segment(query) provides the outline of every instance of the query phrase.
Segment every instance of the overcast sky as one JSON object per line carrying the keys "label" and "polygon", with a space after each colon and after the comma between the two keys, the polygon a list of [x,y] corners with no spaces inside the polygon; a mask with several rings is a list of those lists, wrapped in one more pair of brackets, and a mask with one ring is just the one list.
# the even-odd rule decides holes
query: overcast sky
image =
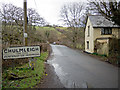
{"label": "overcast sky", "polygon": [[[63,24],[59,21],[60,17],[60,9],[62,6],[63,5],[70,2],[83,2],[84,1],[85,3],[86,0],[27,0],[27,6],[28,8],[32,8],[36,9],[39,14],[48,22],[51,24],[61,24],[59,25]],[[0,0],[0,4],[5,3],[13,3],[11,4],[15,5],[19,7],[22,7],[23,9],[23,1],[25,0]]]}

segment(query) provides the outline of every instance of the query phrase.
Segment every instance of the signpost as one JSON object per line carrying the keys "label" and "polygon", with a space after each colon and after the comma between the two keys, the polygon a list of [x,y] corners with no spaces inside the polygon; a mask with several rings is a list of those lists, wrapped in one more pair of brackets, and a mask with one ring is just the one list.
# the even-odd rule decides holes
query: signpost
{"label": "signpost", "polygon": [[4,49],[3,50],[3,59],[11,59],[22,58],[35,57],[39,57],[40,55],[40,47],[38,46],[26,46],[22,47],[12,47]]}
{"label": "signpost", "polygon": [[40,47],[38,46],[27,46],[27,42],[28,44],[27,40],[28,36],[27,31],[27,0],[24,0],[24,7],[23,5],[24,11],[24,17],[23,32],[23,42],[24,46],[22,47],[11,47],[4,49],[3,48],[3,53],[2,58],[5,59],[9,59],[24,58],[31,58],[29,61],[29,67],[31,67],[31,63],[34,69],[34,64],[33,66],[34,62],[33,63],[34,59],[33,57],[39,57],[40,55]]}

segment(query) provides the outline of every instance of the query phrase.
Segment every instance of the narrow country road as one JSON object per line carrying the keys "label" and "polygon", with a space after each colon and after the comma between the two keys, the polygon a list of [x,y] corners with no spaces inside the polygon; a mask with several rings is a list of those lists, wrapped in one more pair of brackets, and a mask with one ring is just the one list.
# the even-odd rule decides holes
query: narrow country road
{"label": "narrow country road", "polygon": [[62,45],[51,45],[53,51],[51,55],[51,58],[47,62],[55,68],[55,71],[61,82],[67,88],[84,88],[86,87],[86,83],[89,87],[96,88],[117,88],[118,86],[118,68],[112,65],[105,62],[100,61],[95,58],[85,54],[80,51],[74,50]]}

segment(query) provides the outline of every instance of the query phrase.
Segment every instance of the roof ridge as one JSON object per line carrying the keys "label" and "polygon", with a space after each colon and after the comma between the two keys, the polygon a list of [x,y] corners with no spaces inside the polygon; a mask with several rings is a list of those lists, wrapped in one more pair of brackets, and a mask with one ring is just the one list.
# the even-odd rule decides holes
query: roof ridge
{"label": "roof ridge", "polygon": [[90,16],[102,16],[105,17],[103,15],[87,15]]}
{"label": "roof ridge", "polygon": [[107,19],[102,15],[92,15],[88,16],[94,28],[95,27],[120,27],[120,26],[119,26],[112,21]]}

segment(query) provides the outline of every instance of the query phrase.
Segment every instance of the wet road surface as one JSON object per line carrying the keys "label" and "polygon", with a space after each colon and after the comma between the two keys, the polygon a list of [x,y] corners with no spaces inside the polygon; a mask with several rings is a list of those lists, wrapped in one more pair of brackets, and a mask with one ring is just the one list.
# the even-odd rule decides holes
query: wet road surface
{"label": "wet road surface", "polygon": [[74,50],[62,45],[51,45],[53,51],[51,55],[51,58],[46,62],[48,63],[54,67],[55,71],[61,82],[66,88],[86,88],[86,86],[93,88],[117,88],[118,86],[118,68],[112,65],[105,62],[100,61],[95,58],[85,54],[80,51]]}

